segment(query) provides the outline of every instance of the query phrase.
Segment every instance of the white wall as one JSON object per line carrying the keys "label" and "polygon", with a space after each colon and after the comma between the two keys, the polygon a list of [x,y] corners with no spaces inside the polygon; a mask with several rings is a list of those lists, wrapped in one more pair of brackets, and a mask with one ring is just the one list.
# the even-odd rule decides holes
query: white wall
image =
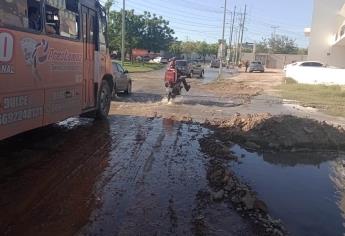
{"label": "white wall", "polygon": [[338,30],[341,24],[344,22],[345,18],[339,14],[340,10],[345,3],[345,0],[314,0],[314,8],[312,24],[311,28],[310,41],[309,49],[308,60],[313,60],[320,61],[329,65],[338,67],[345,68],[345,46],[337,46],[333,47],[332,42],[334,35]]}

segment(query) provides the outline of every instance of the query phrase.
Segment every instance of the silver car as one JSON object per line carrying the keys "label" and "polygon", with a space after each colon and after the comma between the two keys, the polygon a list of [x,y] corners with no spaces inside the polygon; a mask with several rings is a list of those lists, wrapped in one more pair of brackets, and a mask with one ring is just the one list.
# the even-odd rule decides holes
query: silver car
{"label": "silver car", "polygon": [[132,90],[132,81],[128,74],[128,71],[124,69],[121,65],[115,62],[113,62],[112,65],[113,74],[114,78],[114,90],[115,94],[120,92],[124,92],[126,94],[131,94]]}
{"label": "silver car", "polygon": [[249,70],[250,73],[257,71],[263,73],[265,71],[264,67],[260,61],[254,61],[250,63]]}
{"label": "silver car", "polygon": [[204,69],[199,61],[192,61],[190,62],[191,68],[191,73],[190,71],[191,77],[192,77],[196,75],[197,76],[200,78],[202,78],[204,75]]}

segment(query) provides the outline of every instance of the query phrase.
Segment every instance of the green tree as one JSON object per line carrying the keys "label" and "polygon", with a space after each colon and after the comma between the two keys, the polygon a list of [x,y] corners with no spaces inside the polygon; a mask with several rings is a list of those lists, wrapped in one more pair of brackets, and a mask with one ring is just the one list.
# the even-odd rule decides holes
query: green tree
{"label": "green tree", "polygon": [[[173,35],[174,31],[168,26],[169,22],[165,21],[162,17],[158,17],[154,14],[152,15],[148,12],[146,12],[142,15],[135,14],[134,10],[128,10],[125,12],[126,20],[125,24],[126,26],[125,45],[126,53],[131,54],[133,48],[140,48],[147,49],[152,51],[167,50],[169,46],[174,39]],[[109,28],[109,42],[110,50],[115,51],[120,51],[121,47],[121,43],[122,31],[121,27],[122,25],[122,12],[110,11],[109,20],[110,23]]]}
{"label": "green tree", "polygon": [[152,51],[168,50],[168,49],[170,45],[175,39],[173,36],[174,32],[174,30],[169,27],[169,21],[164,20],[162,16],[157,17],[157,15],[156,14],[152,14],[149,12],[144,12],[143,19],[144,25],[144,29],[142,37],[142,43],[144,44],[141,46]]}
{"label": "green tree", "polygon": [[[142,46],[142,39],[144,27],[144,23],[142,19],[142,16],[134,14],[134,10],[124,12],[126,15],[126,21],[125,23],[126,27],[125,44],[125,48],[127,53],[131,53],[132,49]],[[120,51],[121,47],[122,27],[121,29],[122,21],[122,12],[111,11],[110,16],[109,38],[109,42],[110,50]]]}
{"label": "green tree", "polygon": [[182,53],[182,42],[180,41],[174,41],[174,42],[170,44],[169,48],[169,52],[176,57],[179,57]]}
{"label": "green tree", "polygon": [[256,51],[260,53],[265,53],[270,52],[276,54],[297,54],[298,52],[298,48],[294,39],[292,39],[287,36],[281,35],[276,35],[278,36],[264,39],[256,45]]}
{"label": "green tree", "polygon": [[106,0],[104,4],[104,8],[105,6],[107,16],[111,15],[110,14],[111,7],[114,5],[115,1],[113,0]]}
{"label": "green tree", "polygon": [[215,44],[209,44],[209,55],[216,55],[218,54],[219,44],[217,43],[213,43]]}
{"label": "green tree", "polygon": [[202,42],[198,42],[196,49],[196,52],[203,57],[203,60],[205,64],[206,56],[210,54],[210,48],[208,44],[204,41]]}
{"label": "green tree", "polygon": [[260,42],[256,44],[256,53],[268,53],[269,51],[269,49],[266,39],[265,39]]}
{"label": "green tree", "polygon": [[301,55],[308,55],[308,49],[306,48],[299,48],[298,50],[298,54]]}
{"label": "green tree", "polygon": [[196,42],[191,41],[187,41],[182,43],[182,52],[186,54],[187,54],[188,57],[191,57],[192,53],[196,52],[197,47]]}

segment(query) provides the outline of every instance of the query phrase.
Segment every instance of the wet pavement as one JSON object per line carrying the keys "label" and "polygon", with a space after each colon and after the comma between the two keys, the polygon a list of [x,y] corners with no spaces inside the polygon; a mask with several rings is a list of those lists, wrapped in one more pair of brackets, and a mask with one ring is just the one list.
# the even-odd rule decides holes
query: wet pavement
{"label": "wet pavement", "polygon": [[326,235],[342,235],[345,233],[344,202],[344,175],[345,153],[332,152],[298,153],[251,153],[237,145],[231,149],[241,158],[239,164],[235,164],[231,167],[235,172],[243,181],[247,183],[257,192],[259,197],[264,200],[269,207],[270,212],[273,216],[282,220],[292,235],[300,236],[307,235],[323,236]]}
{"label": "wet pavement", "polygon": [[[167,119],[120,116],[110,116],[108,122],[94,122],[93,120],[73,118],[56,125],[17,136],[1,144],[0,175],[0,185],[2,192],[0,199],[0,231],[7,235],[177,235],[193,235],[193,215],[197,206],[198,191],[207,190],[205,155],[200,152],[198,139],[209,131],[198,125],[182,123]],[[216,211],[208,210],[209,215],[226,215],[227,222],[213,222],[215,231],[208,235],[229,235],[229,232],[248,232],[249,227],[240,217],[225,206]],[[220,231],[222,227],[226,229],[229,222],[237,226],[225,231]]]}
{"label": "wet pavement", "polygon": [[[108,121],[104,122],[78,118],[72,118],[58,124],[19,135],[10,139],[0,142],[0,233],[7,235],[254,235],[250,224],[228,204],[220,203],[200,209],[200,194],[209,190],[206,174],[208,163],[207,157],[200,149],[199,140],[210,131],[199,124],[190,122],[227,117],[236,113],[270,112],[274,114],[291,114],[303,117],[311,117],[322,120],[331,118],[319,112],[288,104],[280,99],[266,94],[254,97],[256,86],[246,86],[236,77],[228,77],[236,82],[232,91],[217,94],[218,89],[208,90],[202,87],[217,78],[217,69],[208,69],[204,79],[194,78],[189,80],[193,89],[169,103],[165,99],[163,84],[163,71],[132,75],[134,93],[130,96],[120,95],[113,100]],[[340,235],[344,232],[342,216],[345,212],[344,162],[341,155],[332,153],[257,154],[245,151],[237,146],[234,150],[239,156],[244,155],[239,165],[232,163],[235,172],[254,189],[267,204],[272,215],[281,219],[293,235]],[[208,228],[200,234],[196,233],[194,222],[200,212],[205,219]],[[274,73],[266,75],[261,74],[252,76],[275,76],[272,81],[280,76]],[[344,118],[332,118],[335,122],[345,124]]]}

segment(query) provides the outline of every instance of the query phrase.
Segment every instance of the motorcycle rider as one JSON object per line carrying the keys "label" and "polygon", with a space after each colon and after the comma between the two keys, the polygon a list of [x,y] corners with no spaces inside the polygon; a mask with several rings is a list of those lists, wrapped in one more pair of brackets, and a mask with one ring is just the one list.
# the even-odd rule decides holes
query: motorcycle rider
{"label": "motorcycle rider", "polygon": [[182,74],[180,70],[176,67],[176,58],[172,58],[170,61],[170,63],[168,67],[168,71],[170,69],[172,69],[176,70],[177,76],[177,82],[182,82],[184,87],[187,92],[189,91],[191,87],[186,81],[185,77],[180,76],[182,75]]}

